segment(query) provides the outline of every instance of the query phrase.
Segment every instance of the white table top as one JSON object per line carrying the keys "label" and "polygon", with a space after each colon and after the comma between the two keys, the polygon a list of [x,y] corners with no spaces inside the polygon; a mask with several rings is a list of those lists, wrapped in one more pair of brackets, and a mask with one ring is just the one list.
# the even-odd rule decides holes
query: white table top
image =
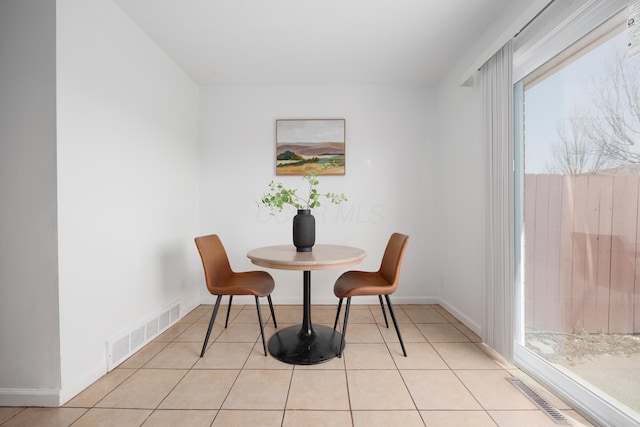
{"label": "white table top", "polygon": [[291,245],[280,245],[263,247],[254,249],[248,252],[247,256],[253,264],[264,267],[269,268],[288,270],[306,270],[304,271],[334,269],[352,266],[360,263],[366,255],[365,251],[358,248],[338,245],[316,244],[311,252],[297,252],[295,246]]}

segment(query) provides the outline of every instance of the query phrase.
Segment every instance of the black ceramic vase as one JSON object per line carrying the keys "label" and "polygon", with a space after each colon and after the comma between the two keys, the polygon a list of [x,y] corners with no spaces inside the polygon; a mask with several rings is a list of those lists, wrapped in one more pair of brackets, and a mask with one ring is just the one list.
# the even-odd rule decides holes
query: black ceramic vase
{"label": "black ceramic vase", "polygon": [[293,242],[296,247],[298,252],[310,252],[315,242],[315,219],[310,210],[308,209],[299,209],[297,215],[294,216],[293,221]]}

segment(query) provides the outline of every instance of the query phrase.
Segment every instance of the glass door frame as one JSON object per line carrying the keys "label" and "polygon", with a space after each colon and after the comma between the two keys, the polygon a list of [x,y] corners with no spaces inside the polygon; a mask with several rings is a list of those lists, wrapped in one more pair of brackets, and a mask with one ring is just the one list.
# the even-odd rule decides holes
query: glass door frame
{"label": "glass door frame", "polygon": [[552,390],[556,394],[594,422],[600,425],[621,427],[626,426],[638,426],[640,421],[633,418],[628,414],[593,392],[586,384],[582,383],[571,377],[531,351],[524,344],[524,294],[523,290],[524,244],[523,234],[524,230],[524,185],[524,88],[523,79],[514,84],[514,185],[514,260],[515,306],[514,315],[515,321],[513,343],[513,361],[516,366]]}

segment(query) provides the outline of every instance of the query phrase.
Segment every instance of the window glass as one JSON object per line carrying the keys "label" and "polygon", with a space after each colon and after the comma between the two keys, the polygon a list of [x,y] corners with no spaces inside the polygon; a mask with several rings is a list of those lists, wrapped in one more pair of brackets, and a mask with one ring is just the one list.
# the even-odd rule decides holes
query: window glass
{"label": "window glass", "polygon": [[523,127],[524,179],[522,188],[523,222],[522,282],[524,346],[605,399],[640,419],[640,275],[640,59],[627,58],[626,19],[619,25],[603,25],[524,79],[523,104]]}

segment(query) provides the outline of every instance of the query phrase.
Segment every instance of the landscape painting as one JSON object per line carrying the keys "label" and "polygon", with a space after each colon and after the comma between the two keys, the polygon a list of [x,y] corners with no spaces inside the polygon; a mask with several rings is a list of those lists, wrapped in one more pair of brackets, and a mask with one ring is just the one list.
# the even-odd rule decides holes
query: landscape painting
{"label": "landscape painting", "polygon": [[345,175],[345,119],[295,119],[293,120],[276,120],[276,175],[305,175],[312,171],[322,175]]}

